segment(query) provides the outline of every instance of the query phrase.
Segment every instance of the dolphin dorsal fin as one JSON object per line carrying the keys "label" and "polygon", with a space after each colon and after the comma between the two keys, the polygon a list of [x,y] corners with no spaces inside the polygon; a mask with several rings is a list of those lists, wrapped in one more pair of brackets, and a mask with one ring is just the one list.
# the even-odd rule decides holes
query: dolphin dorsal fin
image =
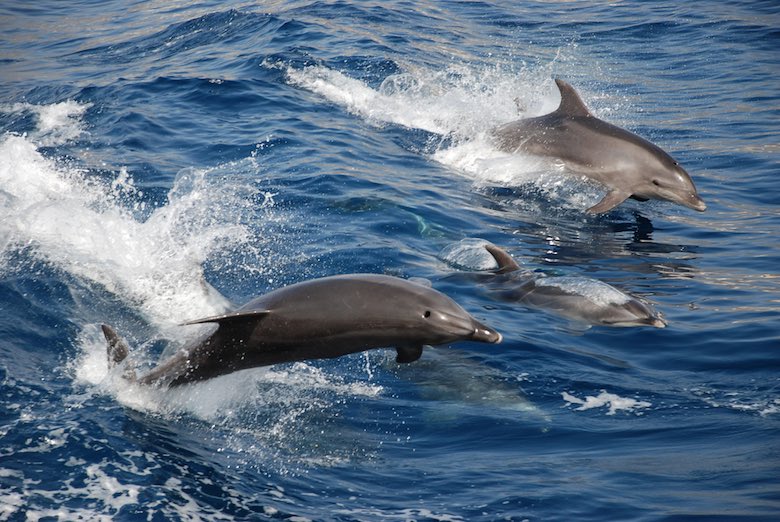
{"label": "dolphin dorsal fin", "polygon": [[555,79],[555,82],[559,89],[561,97],[561,102],[556,112],[566,116],[591,116],[591,114],[575,89],[568,83],[560,79]]}
{"label": "dolphin dorsal fin", "polygon": [[225,324],[248,319],[254,319],[258,320],[271,312],[268,310],[251,310],[249,311],[239,311],[217,316],[214,316],[181,323],[182,326],[209,323]]}
{"label": "dolphin dorsal fin", "polygon": [[498,269],[494,273],[501,274],[520,270],[519,264],[513,259],[511,255],[501,248],[492,244],[485,244],[484,247],[493,257],[498,265]]}

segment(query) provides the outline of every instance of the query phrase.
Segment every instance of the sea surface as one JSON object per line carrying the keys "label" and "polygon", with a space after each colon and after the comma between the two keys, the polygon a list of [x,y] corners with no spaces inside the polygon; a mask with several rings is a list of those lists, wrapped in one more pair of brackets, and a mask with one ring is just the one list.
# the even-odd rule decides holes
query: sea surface
{"label": "sea surface", "polygon": [[[463,1],[71,2],[9,0],[0,3],[0,520],[291,520],[386,521],[559,520],[780,520],[780,8],[776,1],[518,2]],[[110,323],[128,340],[139,363],[151,363],[193,334],[182,322],[219,313],[281,286],[321,276],[364,271],[425,279],[505,336],[501,345],[462,343],[427,350],[415,364],[397,365],[391,350],[249,370],[166,392],[132,385],[108,369],[100,324]],[[571,82],[594,114],[659,144],[688,170],[708,208],[703,214],[664,201],[628,201],[603,216],[584,213],[605,191],[547,160],[498,152],[489,130],[500,124],[553,111],[560,100],[553,79]],[[543,275],[594,278],[647,301],[670,323],[665,329],[590,327],[545,311],[497,300],[478,279],[458,275],[494,267],[479,246],[485,240],[505,248],[528,270]]]}

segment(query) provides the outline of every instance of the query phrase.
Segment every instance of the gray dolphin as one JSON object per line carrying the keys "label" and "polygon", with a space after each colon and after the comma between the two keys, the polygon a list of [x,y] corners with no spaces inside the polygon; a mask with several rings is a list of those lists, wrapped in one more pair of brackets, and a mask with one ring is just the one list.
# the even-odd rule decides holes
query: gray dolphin
{"label": "gray dolphin", "polygon": [[666,326],[666,322],[647,304],[606,283],[591,278],[575,277],[554,277],[540,276],[523,269],[506,251],[492,244],[486,244],[485,248],[496,260],[498,267],[493,274],[506,276],[494,278],[490,283],[496,296],[505,301],[517,302],[533,307],[551,311],[571,319],[596,325],[623,327],[634,326],[651,326],[662,328]]}
{"label": "gray dolphin", "polygon": [[[374,348],[393,347],[397,350],[396,362],[407,363],[418,360],[425,344],[436,345],[465,340],[479,342],[498,343],[503,338],[498,332],[480,323],[449,297],[429,287],[392,276],[372,274],[350,274],[310,280],[278,289],[255,299],[228,314],[191,321],[184,324],[218,323],[218,330],[187,345],[136,381],[142,384],[173,386],[207,379],[249,368],[302,360],[333,358]],[[107,342],[109,366],[114,366],[124,360],[129,350],[124,342],[110,326],[102,325]]]}
{"label": "gray dolphin", "polygon": [[538,117],[518,120],[498,127],[493,131],[500,150],[511,153],[520,151],[535,155],[562,159],[569,169],[601,183],[610,190],[601,201],[586,211],[592,213],[602,213],[610,210],[630,197],[642,201],[653,199],[667,200],[703,212],[707,206],[700,197],[689,175],[677,162],[658,146],[628,131],[604,121],[591,114],[573,87],[560,79],[555,79],[561,95],[560,105],[554,112]]}

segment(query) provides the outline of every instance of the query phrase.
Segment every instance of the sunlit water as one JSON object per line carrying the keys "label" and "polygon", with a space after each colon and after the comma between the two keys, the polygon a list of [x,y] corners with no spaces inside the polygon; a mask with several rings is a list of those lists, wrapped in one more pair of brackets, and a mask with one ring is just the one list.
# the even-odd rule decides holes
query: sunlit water
{"label": "sunlit water", "polygon": [[[0,11],[0,520],[234,520],[547,520],[776,519],[780,512],[780,210],[779,10],[773,2],[497,3],[311,2],[115,3],[89,4],[5,2]],[[180,323],[220,312],[281,285],[351,271],[425,278],[505,336],[502,345],[463,344],[426,350],[419,362],[399,367],[389,350],[246,371],[170,391],[149,390],[129,383],[107,367],[100,323],[110,323],[128,339],[138,364],[149,364],[196,332]],[[595,114],[658,143],[688,169],[709,209],[702,214],[666,202],[627,202],[602,217],[583,213],[604,195],[603,188],[575,177],[553,161],[501,153],[489,137],[495,125],[555,110],[557,76],[572,83]],[[550,313],[492,299],[478,279],[451,276],[495,266],[480,246],[485,240],[508,249],[529,273],[600,280],[650,302],[670,324],[666,329],[585,327]]]}

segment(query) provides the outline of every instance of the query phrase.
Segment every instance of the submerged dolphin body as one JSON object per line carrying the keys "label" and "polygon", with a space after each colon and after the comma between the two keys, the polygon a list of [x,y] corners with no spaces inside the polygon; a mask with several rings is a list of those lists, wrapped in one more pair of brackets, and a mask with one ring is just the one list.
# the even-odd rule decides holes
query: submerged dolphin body
{"label": "submerged dolphin body", "polygon": [[[418,360],[425,344],[436,345],[459,341],[498,343],[502,338],[498,332],[480,323],[449,297],[429,287],[395,277],[372,274],[351,274],[310,280],[278,289],[253,300],[231,313],[192,321],[184,324],[218,323],[218,329],[212,334],[187,345],[136,381],[142,384],[173,386],[204,380],[244,369],[286,362],[331,358],[376,348],[393,347],[397,350],[396,362],[407,363]],[[114,366],[124,360],[128,352],[127,346],[111,327],[103,324],[103,331],[107,341],[109,366]]]}
{"label": "submerged dolphin body", "polygon": [[550,311],[577,321],[597,325],[621,327],[638,326],[651,326],[662,328],[666,326],[666,322],[648,305],[608,284],[591,278],[540,276],[521,268],[518,264],[506,251],[492,244],[484,244],[485,249],[495,258],[499,269],[492,271],[495,275],[487,281],[491,287],[491,293],[503,301],[516,302],[532,307]]}
{"label": "submerged dolphin body", "polygon": [[642,201],[649,199],[667,200],[703,212],[707,206],[700,197],[689,175],[677,162],[658,146],[628,131],[604,121],[591,114],[573,87],[560,79],[555,79],[561,95],[560,105],[554,112],[538,117],[518,120],[495,128],[493,134],[501,150],[509,153],[520,152],[561,159],[569,169],[601,183],[610,190],[599,203],[588,209],[589,213],[602,213],[610,210],[630,197]]}

